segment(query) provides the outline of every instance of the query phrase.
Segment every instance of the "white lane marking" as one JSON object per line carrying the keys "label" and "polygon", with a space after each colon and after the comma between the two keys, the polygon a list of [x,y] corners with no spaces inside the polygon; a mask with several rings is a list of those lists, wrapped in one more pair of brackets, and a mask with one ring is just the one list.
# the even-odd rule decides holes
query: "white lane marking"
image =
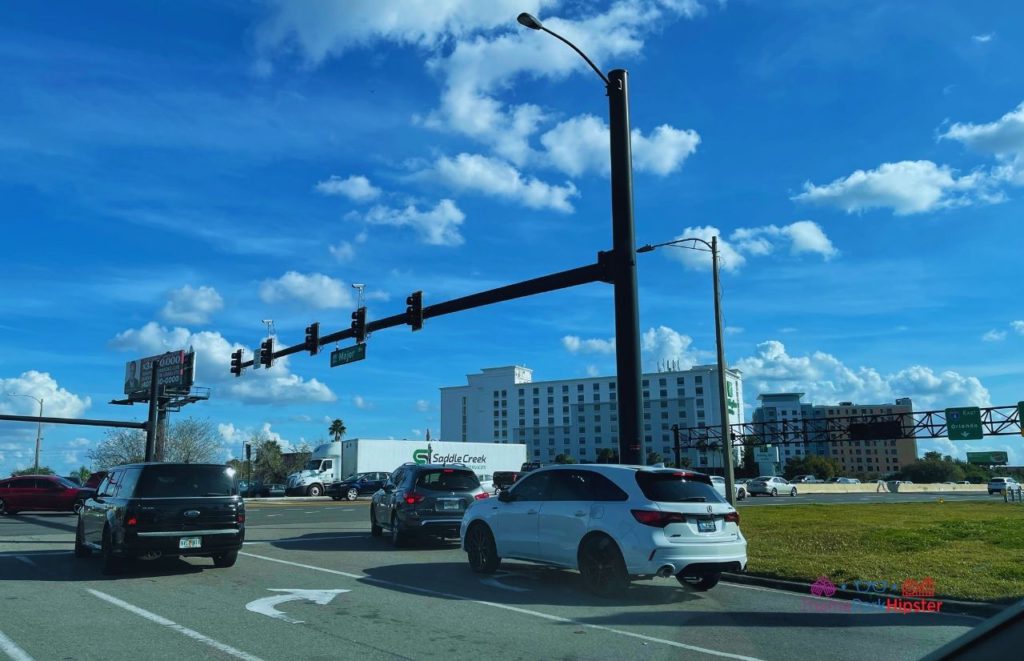
{"label": "white lane marking", "polygon": [[267,516],[268,518],[273,517],[283,516],[281,515],[283,514],[268,514]]}
{"label": "white lane marking", "polygon": [[241,552],[242,555],[278,563],[347,577],[384,586],[417,592],[428,595],[469,602],[501,609],[548,620],[602,631],[715,656],[743,661],[764,661],[758,658],[734,654],[686,644],[666,639],[658,638],[601,625],[586,623],[576,620],[500,603],[478,600],[463,596],[380,579],[365,575],[360,575],[249,553]]}
{"label": "white lane marking", "polygon": [[32,657],[13,641],[0,631],[0,650],[4,653],[13,661],[34,661]]}
{"label": "white lane marking", "polygon": [[245,606],[247,610],[258,613],[290,623],[295,624],[303,623],[303,621],[296,620],[277,610],[275,606],[291,601],[302,600],[307,600],[320,605],[327,605],[339,594],[350,592],[350,590],[340,589],[319,590],[297,589],[267,589],[273,592],[286,593],[278,595],[266,597],[249,602]]}
{"label": "white lane marking", "polygon": [[196,631],[178,624],[170,620],[95,589],[87,589],[88,592],[101,599],[155,623],[159,624],[234,657],[248,661],[263,661],[259,658],[208,637]]}
{"label": "white lane marking", "polygon": [[17,560],[34,568],[38,568],[38,566],[35,562],[25,555],[18,555],[13,557]]}

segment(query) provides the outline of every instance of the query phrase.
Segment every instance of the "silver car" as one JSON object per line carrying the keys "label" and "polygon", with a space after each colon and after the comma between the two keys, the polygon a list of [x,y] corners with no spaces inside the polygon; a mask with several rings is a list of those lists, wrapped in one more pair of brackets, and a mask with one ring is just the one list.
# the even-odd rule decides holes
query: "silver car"
{"label": "silver car", "polygon": [[797,496],[797,487],[781,477],[775,476],[761,476],[747,483],[746,488],[750,496],[765,495],[776,496],[782,493],[787,493],[791,496]]}
{"label": "silver car", "polygon": [[[726,483],[724,477],[716,476],[711,476],[712,484],[715,489],[724,499],[726,492]],[[745,484],[738,481],[734,482],[734,493],[736,502],[746,499],[747,492]]]}

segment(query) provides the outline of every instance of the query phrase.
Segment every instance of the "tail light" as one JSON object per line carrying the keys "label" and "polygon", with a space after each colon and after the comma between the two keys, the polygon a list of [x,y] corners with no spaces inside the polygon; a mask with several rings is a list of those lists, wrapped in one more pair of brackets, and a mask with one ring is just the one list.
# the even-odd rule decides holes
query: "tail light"
{"label": "tail light", "polygon": [[473,497],[477,500],[481,500],[489,498],[489,494],[487,492],[483,492],[479,494],[477,494]]}
{"label": "tail light", "polygon": [[631,510],[634,517],[639,523],[654,527],[663,528],[672,523],[685,523],[686,519],[684,514],[676,512],[668,512],[645,510]]}
{"label": "tail light", "polygon": [[740,522],[740,517],[738,512],[734,511],[726,514],[724,518],[725,522],[732,522],[738,525]]}
{"label": "tail light", "polygon": [[246,518],[246,516],[244,512],[238,512],[236,515],[236,522],[240,524],[244,523]]}
{"label": "tail light", "polygon": [[422,494],[411,492],[406,494],[404,498],[404,502],[409,505],[413,505],[422,502],[426,497]]}
{"label": "tail light", "polygon": [[127,518],[126,523],[127,526],[135,526],[139,523],[136,516],[131,516]]}

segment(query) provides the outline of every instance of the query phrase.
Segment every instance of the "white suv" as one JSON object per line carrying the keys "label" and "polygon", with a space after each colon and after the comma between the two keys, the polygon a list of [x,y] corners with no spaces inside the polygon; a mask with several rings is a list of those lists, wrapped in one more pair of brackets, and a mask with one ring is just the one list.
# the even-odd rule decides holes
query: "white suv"
{"label": "white suv", "polygon": [[1001,493],[1008,489],[1015,491],[1020,488],[1020,484],[1012,477],[992,477],[988,483],[988,494]]}
{"label": "white suv", "polygon": [[702,591],[716,586],[723,571],[744,570],[747,563],[746,542],[739,528],[739,514],[713,488],[709,476],[691,471],[608,464],[556,465],[535,470],[494,499],[475,502],[466,510],[461,527],[461,544],[474,571],[487,574],[496,571],[502,558],[526,560],[579,570],[588,590],[607,597],[624,591],[632,579],[675,576],[680,583]]}

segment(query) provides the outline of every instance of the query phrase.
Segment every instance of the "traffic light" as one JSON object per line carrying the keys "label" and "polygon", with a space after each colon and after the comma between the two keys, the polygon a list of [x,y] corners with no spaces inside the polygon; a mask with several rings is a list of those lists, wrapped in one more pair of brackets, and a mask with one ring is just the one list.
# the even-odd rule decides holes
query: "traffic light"
{"label": "traffic light", "polygon": [[423,324],[422,291],[416,291],[407,297],[406,323],[410,325],[412,331],[417,331],[421,329]]}
{"label": "traffic light", "polygon": [[246,442],[245,447],[246,460],[249,461],[251,460],[251,444],[247,443]]}
{"label": "traffic light", "polygon": [[232,353],[231,358],[231,372],[234,376],[239,377],[242,371],[241,362],[242,364],[243,350],[239,349]]}
{"label": "traffic light", "polygon": [[259,359],[260,364],[267,368],[271,367],[273,363],[273,348],[274,342],[273,338],[268,338],[262,342]]}
{"label": "traffic light", "polygon": [[366,324],[365,320],[366,312],[366,307],[359,307],[356,311],[352,313],[352,322],[351,327],[354,332],[357,343],[362,343],[365,341],[366,333]]}
{"label": "traffic light", "polygon": [[311,355],[316,355],[319,350],[319,322],[314,322],[305,329],[305,346]]}

